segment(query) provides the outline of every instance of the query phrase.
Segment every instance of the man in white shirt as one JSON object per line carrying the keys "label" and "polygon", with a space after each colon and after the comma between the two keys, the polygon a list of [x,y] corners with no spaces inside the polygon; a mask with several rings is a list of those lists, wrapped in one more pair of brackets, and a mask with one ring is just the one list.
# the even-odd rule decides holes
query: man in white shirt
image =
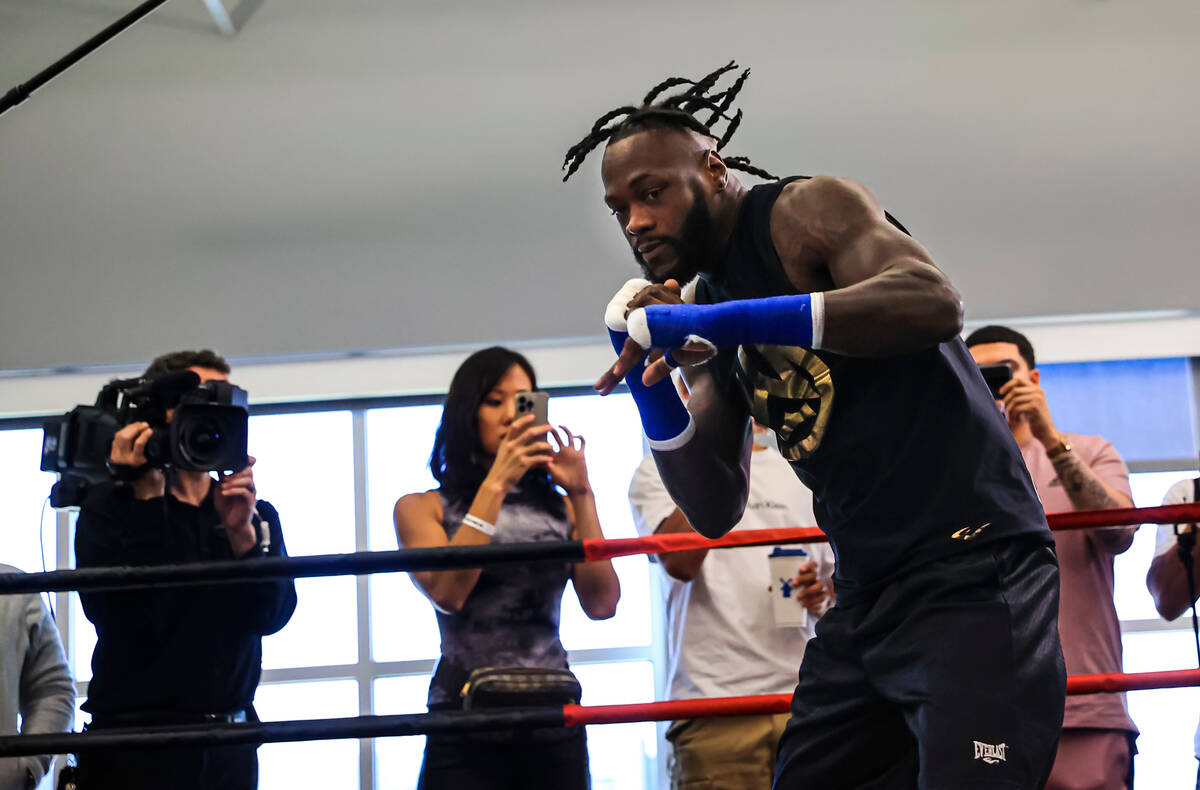
{"label": "man in white shirt", "polygon": [[[827,543],[805,544],[810,560],[799,559],[792,583],[797,603],[809,611],[804,626],[776,626],[770,587],[768,547],[681,551],[658,556],[666,587],[670,697],[682,699],[793,692],[797,679],[796,670],[817,618],[832,605],[833,554]],[[681,790],[770,789],[775,764],[777,743],[790,714],[673,721],[665,737],[673,744],[672,787]],[[815,524],[811,492],[802,485],[786,461],[768,442],[775,437],[767,430],[756,425],[756,443],[751,460],[749,497],[743,518],[734,530],[811,526]],[[636,527],[641,535],[691,531],[690,525],[666,492],[651,456],[646,457],[634,475],[629,494]]]}
{"label": "man in white shirt", "polygon": [[[1160,525],[1158,529],[1155,555],[1147,576],[1147,586],[1154,598],[1157,610],[1163,618],[1169,621],[1177,618],[1196,602],[1196,593],[1189,589],[1186,567],[1179,554],[1180,539],[1187,535],[1191,536],[1192,549],[1190,558],[1193,580],[1200,580],[1200,546],[1195,539],[1198,524],[1180,524],[1176,525]],[[1174,484],[1165,495],[1163,505],[1190,503],[1198,500],[1196,494],[1200,483],[1193,479],[1185,479]],[[1195,741],[1195,754],[1200,760],[1200,726],[1198,726]]]}

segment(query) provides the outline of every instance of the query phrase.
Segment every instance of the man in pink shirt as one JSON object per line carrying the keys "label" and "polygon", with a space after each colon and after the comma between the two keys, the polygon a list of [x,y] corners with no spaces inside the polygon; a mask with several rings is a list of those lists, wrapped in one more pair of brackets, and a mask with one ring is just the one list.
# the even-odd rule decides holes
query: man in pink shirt
{"label": "man in pink shirt", "polygon": [[[1031,343],[1021,334],[1005,327],[989,326],[972,333],[965,342],[979,366],[1006,365],[1013,377],[998,390],[997,403],[1005,415],[1047,513],[1133,506],[1126,465],[1111,444],[1100,437],[1061,432],[1055,425],[1040,380]],[[1068,674],[1122,672],[1121,632],[1114,604],[1114,557],[1131,547],[1136,527],[1060,532],[1055,534],[1061,577],[1059,628]],[[1047,790],[1128,790],[1132,782],[1132,758],[1137,730],[1128,713],[1124,694],[1090,694],[1067,698],[1063,730]]]}

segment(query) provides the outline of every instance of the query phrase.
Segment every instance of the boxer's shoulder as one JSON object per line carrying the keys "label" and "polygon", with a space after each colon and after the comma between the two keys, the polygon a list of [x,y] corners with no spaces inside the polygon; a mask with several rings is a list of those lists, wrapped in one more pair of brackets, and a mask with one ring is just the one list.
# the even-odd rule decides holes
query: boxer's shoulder
{"label": "boxer's shoulder", "polygon": [[783,187],[772,208],[771,224],[773,233],[795,234],[823,239],[844,231],[860,222],[883,220],[882,208],[878,200],[865,185],[851,179],[828,176],[818,176],[811,178],[792,181]]}

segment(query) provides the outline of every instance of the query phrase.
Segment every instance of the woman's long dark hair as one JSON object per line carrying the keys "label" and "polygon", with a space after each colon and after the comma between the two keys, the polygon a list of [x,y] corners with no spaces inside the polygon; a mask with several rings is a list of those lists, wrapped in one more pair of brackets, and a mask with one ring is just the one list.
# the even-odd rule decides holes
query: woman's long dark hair
{"label": "woman's long dark hair", "polygon": [[[478,411],[484,399],[514,365],[520,366],[530,379],[532,390],[537,388],[536,374],[527,359],[517,352],[497,345],[474,353],[463,362],[455,374],[443,405],[442,418],[436,434],[430,460],[431,471],[449,500],[466,503],[472,501],[489,470],[486,454],[481,445],[478,429]],[[565,514],[565,506],[547,471],[535,467],[527,472],[508,499],[530,501],[559,515]]]}

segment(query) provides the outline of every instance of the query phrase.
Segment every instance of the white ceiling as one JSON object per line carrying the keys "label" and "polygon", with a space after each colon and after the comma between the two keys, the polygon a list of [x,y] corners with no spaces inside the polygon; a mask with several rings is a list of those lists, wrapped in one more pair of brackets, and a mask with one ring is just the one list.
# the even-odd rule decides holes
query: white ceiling
{"label": "white ceiling", "polygon": [[[740,101],[747,117],[729,150],[776,172],[847,175],[866,182],[930,250],[964,293],[969,319],[1200,307],[1200,120],[1195,81],[1200,68],[1200,5],[1191,0],[820,2],[407,2],[376,0],[268,0],[235,38],[218,34],[200,0],[175,0],[0,119],[0,370],[139,360],[178,346],[213,345],[232,355],[267,355],[594,335],[607,297],[635,268],[600,202],[595,160],[567,185],[559,183],[562,155],[606,109],[638,99],[650,85],[672,74],[699,75],[733,57],[755,70]],[[0,0],[0,91],[28,78],[132,6],[137,0]]]}

